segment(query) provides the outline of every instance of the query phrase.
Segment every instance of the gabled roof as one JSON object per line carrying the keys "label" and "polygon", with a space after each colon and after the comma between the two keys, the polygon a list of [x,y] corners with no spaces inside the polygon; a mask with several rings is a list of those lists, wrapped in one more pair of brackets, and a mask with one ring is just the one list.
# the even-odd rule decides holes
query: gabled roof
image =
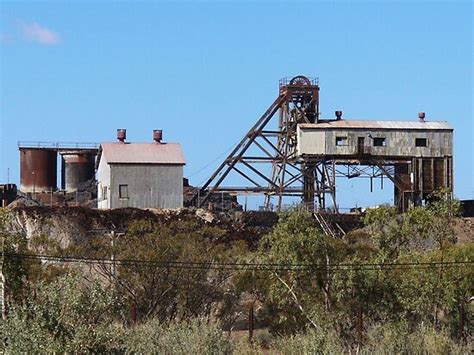
{"label": "gabled roof", "polygon": [[186,164],[180,144],[176,143],[127,143],[115,142],[113,143],[102,143],[100,149],[99,160],[103,154],[108,164],[159,164],[182,165]]}
{"label": "gabled roof", "polygon": [[417,121],[390,121],[368,120],[349,120],[343,119],[341,120],[333,120],[315,124],[300,124],[299,126],[303,129],[381,129],[410,130],[452,130],[453,128],[445,121],[427,121],[423,122]]}

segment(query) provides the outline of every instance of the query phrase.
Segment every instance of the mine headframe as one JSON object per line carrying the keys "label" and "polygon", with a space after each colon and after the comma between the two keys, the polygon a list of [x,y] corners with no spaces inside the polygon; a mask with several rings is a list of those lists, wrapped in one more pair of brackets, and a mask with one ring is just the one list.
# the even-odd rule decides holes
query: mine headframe
{"label": "mine headframe", "polygon": [[[265,196],[265,207],[269,208],[272,203],[272,198],[276,198],[276,209],[281,210],[284,196],[298,196],[312,209],[316,202],[319,208],[325,208],[325,196],[330,193],[335,201],[335,168],[331,162],[327,162],[323,159],[309,160],[297,156],[297,146],[298,142],[297,129],[298,124],[319,122],[319,85],[317,79],[303,76],[297,76],[291,79],[285,78],[280,80],[278,96],[227,157],[200,189],[192,201],[195,206],[204,206],[211,195],[218,193],[243,194],[260,194]],[[240,176],[248,184],[244,186],[224,186],[223,182],[229,180],[231,173]]]}

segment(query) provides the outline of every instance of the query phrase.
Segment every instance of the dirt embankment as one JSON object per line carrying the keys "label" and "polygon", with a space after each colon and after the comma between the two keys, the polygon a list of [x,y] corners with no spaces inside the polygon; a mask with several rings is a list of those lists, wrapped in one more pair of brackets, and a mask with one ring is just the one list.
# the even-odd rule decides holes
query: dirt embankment
{"label": "dirt embankment", "polygon": [[[163,210],[159,209],[147,210],[129,208],[125,209],[103,210],[92,209],[83,207],[48,207],[30,206],[10,208],[11,217],[8,229],[13,232],[22,233],[30,240],[34,237],[45,236],[52,238],[62,247],[66,247],[71,244],[80,244],[95,236],[105,235],[113,231],[120,232],[126,231],[129,225],[136,221],[143,220],[159,225],[167,225],[177,229],[176,232],[182,232],[179,221],[197,228],[208,226],[218,227],[225,232],[215,242],[229,244],[234,241],[241,240],[246,242],[250,248],[256,248],[261,237],[271,231],[278,221],[278,215],[273,212],[248,211],[250,212],[211,213],[203,209],[187,209]],[[474,241],[474,218],[463,218],[458,220],[454,228],[455,234],[460,243],[470,242]],[[332,222],[337,222],[347,232],[361,228],[360,217],[340,215]]]}
{"label": "dirt embankment", "polygon": [[144,220],[159,225],[172,225],[175,221],[191,222],[196,227],[213,226],[221,228],[225,233],[219,242],[228,243],[238,240],[246,241],[250,248],[256,247],[261,236],[270,232],[278,220],[277,214],[270,212],[235,212],[231,214],[213,214],[203,209],[149,210],[136,209],[132,208],[108,210],[100,210],[81,207],[49,207],[30,206],[10,208],[11,217],[8,229],[13,232],[23,233],[30,240],[35,237],[40,236],[53,237],[62,247],[66,247],[72,243],[79,244],[95,235],[105,234],[114,231],[119,232],[126,231],[127,227],[135,221]]}
{"label": "dirt embankment", "polygon": [[456,236],[459,243],[465,243],[474,242],[474,217],[463,217],[465,218],[460,218],[457,222],[454,227],[454,231],[455,235]]}

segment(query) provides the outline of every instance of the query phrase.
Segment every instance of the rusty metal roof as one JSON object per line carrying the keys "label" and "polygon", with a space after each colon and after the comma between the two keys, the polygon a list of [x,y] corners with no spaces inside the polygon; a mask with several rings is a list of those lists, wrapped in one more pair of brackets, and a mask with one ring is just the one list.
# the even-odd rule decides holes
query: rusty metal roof
{"label": "rusty metal roof", "polygon": [[343,119],[341,120],[335,120],[314,124],[300,124],[300,128],[313,129],[380,129],[387,130],[385,129],[408,130],[454,130],[447,121],[427,121],[423,122],[417,121],[389,121],[367,120],[349,120]]}
{"label": "rusty metal roof", "polygon": [[118,142],[114,143],[101,143],[101,153],[109,164],[119,163],[126,164],[171,164],[184,165],[185,163],[184,155],[181,148],[180,144],[176,143],[123,143]]}

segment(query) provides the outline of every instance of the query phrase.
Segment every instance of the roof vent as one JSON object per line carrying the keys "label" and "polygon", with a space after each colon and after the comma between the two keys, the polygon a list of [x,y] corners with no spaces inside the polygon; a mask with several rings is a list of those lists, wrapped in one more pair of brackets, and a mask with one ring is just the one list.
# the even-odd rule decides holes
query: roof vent
{"label": "roof vent", "polygon": [[419,113],[418,114],[419,122],[425,122],[425,112],[421,112]]}
{"label": "roof vent", "polygon": [[342,118],[342,111],[335,111],[336,119],[337,120],[341,120]]}
{"label": "roof vent", "polygon": [[117,140],[123,144],[126,139],[126,129],[117,129]]}
{"label": "roof vent", "polygon": [[153,139],[155,142],[156,143],[161,143],[162,137],[163,139],[163,134],[162,130],[155,129],[154,131],[153,129]]}

